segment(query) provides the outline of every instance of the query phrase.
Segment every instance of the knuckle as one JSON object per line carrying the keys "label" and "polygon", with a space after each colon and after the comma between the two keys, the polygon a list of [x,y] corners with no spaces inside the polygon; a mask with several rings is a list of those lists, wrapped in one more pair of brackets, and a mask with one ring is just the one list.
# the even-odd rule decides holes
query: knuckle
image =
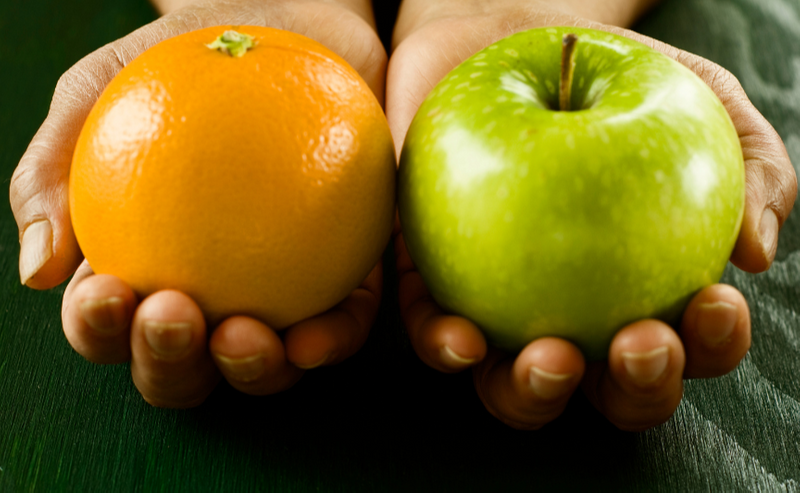
{"label": "knuckle", "polygon": [[703,78],[718,97],[725,107],[729,108],[733,105],[741,104],[747,101],[744,91],[739,81],[731,72],[712,62],[706,60],[701,64],[704,68],[703,73],[708,74]]}
{"label": "knuckle", "polygon": [[724,104],[726,98],[734,97],[738,95],[743,95],[744,91],[737,77],[729,71],[712,62],[706,62],[707,70],[711,72],[710,81],[709,86],[715,90]]}
{"label": "knuckle", "polygon": [[101,57],[98,56],[99,52],[94,52],[81,60],[60,76],[55,88],[50,110],[52,114],[56,112],[83,106],[85,101],[94,102],[100,94],[105,84],[99,75],[99,67],[102,63]]}
{"label": "knuckle", "polygon": [[782,207],[785,216],[780,219],[785,220],[795,201],[797,193],[797,177],[794,169],[787,160],[786,165],[773,168],[775,173],[774,180],[778,185],[775,189],[778,196],[778,201]]}
{"label": "knuckle", "polygon": [[798,186],[796,173],[789,160],[778,156],[772,156],[770,150],[782,150],[784,146],[778,141],[773,142],[771,140],[763,143],[764,154],[746,160],[747,177],[746,186],[749,199],[772,207],[777,214],[782,225],[793,207],[797,194]]}
{"label": "knuckle", "polygon": [[[148,30],[148,26],[126,36],[103,46],[81,59],[59,77],[55,87],[53,105],[83,104],[87,101],[94,102],[102,92],[109,81],[121,70],[151,44],[146,41],[150,38],[144,34]],[[136,42],[140,37],[145,42]]]}
{"label": "knuckle", "polygon": [[32,169],[24,157],[23,159],[15,170],[10,181],[10,201],[13,214],[17,217],[32,193],[36,182],[33,176]]}
{"label": "knuckle", "polygon": [[35,149],[29,149],[14,172],[10,181],[9,194],[11,209],[21,233],[23,229],[31,222],[43,216],[43,209],[48,201],[45,179],[43,180],[41,167],[37,165],[38,161],[34,158]]}
{"label": "knuckle", "polygon": [[674,57],[677,61],[691,70],[703,80],[712,90],[718,97],[730,113],[730,106],[748,102],[745,92],[738,78],[731,72],[718,64],[707,59],[681,50],[676,50]]}
{"label": "knuckle", "polygon": [[100,94],[107,83],[116,71],[112,74],[108,67],[110,60],[107,54],[109,49],[107,45],[91,53],[80,60],[63,74],[57,82],[51,107],[51,112],[56,105],[75,104],[89,99],[93,102]]}
{"label": "knuckle", "polygon": [[793,207],[797,193],[797,185],[796,178],[792,179],[781,180],[779,185],[775,193],[776,197],[775,201],[778,208],[778,216],[782,225],[787,218]]}

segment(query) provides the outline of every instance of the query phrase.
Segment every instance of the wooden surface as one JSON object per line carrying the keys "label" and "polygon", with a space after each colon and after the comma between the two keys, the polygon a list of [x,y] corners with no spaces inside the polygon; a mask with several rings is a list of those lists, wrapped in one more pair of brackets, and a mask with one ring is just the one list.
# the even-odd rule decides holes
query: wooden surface
{"label": "wooden surface", "polygon": [[[753,276],[729,267],[724,279],[745,292],[753,314],[753,348],[736,371],[720,379],[687,382],[684,402],[667,424],[641,434],[621,433],[604,421],[578,394],[563,417],[537,433],[508,430],[486,413],[472,390],[470,374],[443,376],[421,364],[409,347],[398,318],[393,276],[388,277],[385,303],[365,349],[342,366],[309,372],[295,388],[276,397],[244,397],[223,384],[202,407],[187,411],[159,410],[145,404],[131,382],[128,365],[98,366],[86,362],[70,348],[61,332],[59,311],[62,288],[39,293],[20,286],[17,273],[18,235],[8,204],[8,182],[15,165],[45,115],[57,77],[81,56],[151,20],[155,15],[143,0],[26,0],[0,1],[0,69],[3,85],[0,106],[0,205],[0,246],[0,491],[250,490],[275,491],[523,491],[539,489],[644,490],[730,490],[800,491],[800,212],[791,217],[782,236],[776,265],[767,273]],[[721,63],[738,76],[753,101],[783,136],[795,164],[800,163],[800,4],[795,0],[668,0],[636,29]]]}

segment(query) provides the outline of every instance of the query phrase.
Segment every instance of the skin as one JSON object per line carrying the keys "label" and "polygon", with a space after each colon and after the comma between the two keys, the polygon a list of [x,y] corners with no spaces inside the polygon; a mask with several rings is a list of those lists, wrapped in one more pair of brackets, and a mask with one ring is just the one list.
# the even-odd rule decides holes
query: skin
{"label": "skin", "polygon": [[[547,337],[530,342],[516,357],[488,347],[481,332],[468,320],[445,314],[434,302],[408,255],[398,226],[394,242],[400,279],[400,308],[414,348],[427,365],[444,372],[456,372],[472,367],[476,390],[488,411],[508,425],[520,429],[537,429],[559,416],[573,392],[580,386],[595,407],[619,428],[637,432],[667,421],[681,401],[684,378],[708,378],[722,375],[734,369],[750,347],[750,315],[744,296],[731,286],[717,284],[700,291],[689,304],[678,332],[657,320],[642,320],[623,328],[613,339],[606,362],[587,365],[579,350],[567,341]],[[744,150],[747,186],[745,219],[731,261],[748,273],[768,270],[776,251],[778,231],[791,210],[796,193],[796,177],[780,137],[751,104],[734,76],[712,62],[618,27],[628,25],[654,2],[630,0],[591,1],[449,0],[405,0],[399,14],[387,78],[387,115],[396,142],[402,142],[413,115],[431,88],[456,65],[484,47],[515,32],[550,25],[577,26],[605,30],[632,38],[672,57],[698,74],[719,96],[734,123]]]}
{"label": "skin", "polygon": [[[130,360],[133,380],[145,400],[160,407],[190,407],[202,403],[221,377],[243,392],[259,395],[282,391],[294,384],[306,369],[336,363],[356,352],[363,345],[378,308],[382,275],[380,264],[349,298],[329,312],[299,323],[279,334],[254,319],[233,316],[217,327],[207,345],[205,322],[197,305],[187,295],[167,289],[138,301],[129,287],[113,276],[94,275],[82,258],[69,225],[66,190],[70,158],[84,118],[105,85],[126,63],[159,40],[201,27],[223,24],[257,24],[292,30],[320,41],[347,60],[362,76],[382,102],[386,84],[386,111],[398,151],[413,114],[429,91],[449,70],[476,51],[513,32],[548,25],[575,25],[609,30],[642,41],[687,65],[705,80],[723,101],[735,124],[744,149],[747,172],[747,201],[744,225],[731,261],[748,272],[766,271],[775,255],[778,231],[795,201],[796,179],[781,139],[749,102],[734,76],[708,61],[615,26],[627,26],[654,2],[645,0],[565,1],[477,0],[404,0],[398,17],[390,64],[379,41],[368,0],[231,0],[223,1],[161,0],[155,3],[165,16],[84,58],[59,80],[50,113],[12,176],[10,195],[21,238],[21,279],[30,287],[47,290],[75,274],[64,295],[62,318],[65,335],[79,354],[96,363],[118,363]],[[561,414],[570,395],[580,386],[601,413],[622,430],[642,430],[668,420],[681,400],[683,379],[721,376],[736,367],[750,346],[750,318],[745,298],[731,286],[714,285],[697,294],[686,310],[679,334],[659,321],[643,320],[624,328],[613,340],[608,361],[587,367],[580,352],[569,342],[554,338],[537,339],[515,357],[488,348],[481,332],[466,319],[447,315],[432,302],[407,253],[398,226],[395,237],[401,313],[417,353],[431,368],[450,373],[472,367],[476,390],[490,413],[516,429],[537,429]]]}

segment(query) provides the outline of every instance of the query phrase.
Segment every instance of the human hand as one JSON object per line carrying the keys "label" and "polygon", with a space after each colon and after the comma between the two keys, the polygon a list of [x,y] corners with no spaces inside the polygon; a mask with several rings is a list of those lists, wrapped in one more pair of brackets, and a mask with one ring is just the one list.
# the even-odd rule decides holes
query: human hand
{"label": "human hand", "polygon": [[301,377],[305,369],[337,363],[354,353],[363,345],[379,305],[382,273],[379,263],[359,288],[332,310],[287,328],[282,337],[261,322],[248,317],[232,317],[220,323],[209,340],[202,310],[185,294],[170,290],[157,292],[140,301],[126,283],[111,275],[96,275],[83,259],[70,224],[68,201],[68,178],[73,151],[85,118],[106,85],[126,64],[155,43],[186,32],[214,25],[262,25],[293,31],[317,40],[344,58],[358,71],[382,103],[387,56],[376,33],[370,3],[366,0],[319,1],[315,0],[266,1],[260,0],[157,1],[163,11],[175,9],[160,19],[88,55],[60,78],[48,116],[29,146],[11,180],[10,199],[21,237],[20,272],[22,283],[37,289],[51,288],[75,273],[65,292],[62,307],[63,332],[74,349],[91,362],[116,364],[130,360],[133,381],[147,403],[165,407],[190,407],[203,402],[222,376],[242,392],[263,395],[287,389]]}
{"label": "human hand", "polygon": [[[400,280],[400,309],[413,346],[423,361],[439,371],[456,372],[472,366],[476,390],[488,411],[515,429],[536,429],[558,417],[579,385],[596,408],[621,430],[643,430],[668,420],[682,399],[683,378],[708,378],[722,375],[734,369],[750,347],[750,320],[748,306],[742,294],[729,285],[711,285],[696,295],[686,309],[678,332],[658,320],[642,320],[623,328],[612,341],[606,362],[586,364],[579,350],[568,341],[551,337],[534,340],[515,357],[490,348],[478,328],[467,319],[446,314],[435,304],[409,257],[398,226],[394,243]],[[543,26],[573,26],[599,29],[630,37],[672,57],[698,74],[718,95],[733,120],[743,148],[747,181],[745,214],[731,262],[750,273],[768,269],[776,253],[778,231],[791,210],[796,193],[796,177],[780,137],[751,104],[735,77],[714,63],[646,37],[608,24],[626,25],[652,2],[629,0],[612,0],[608,2],[495,0],[470,2],[406,0],[400,11],[387,78],[387,114],[398,150],[418,106],[438,81],[463,60],[484,47],[515,32]]]}

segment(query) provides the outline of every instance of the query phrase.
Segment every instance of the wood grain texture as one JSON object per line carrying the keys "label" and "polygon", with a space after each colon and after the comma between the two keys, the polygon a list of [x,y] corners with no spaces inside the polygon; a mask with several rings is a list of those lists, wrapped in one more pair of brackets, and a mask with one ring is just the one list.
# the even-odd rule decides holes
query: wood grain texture
{"label": "wood grain texture", "polygon": [[[766,274],[750,275],[729,267],[724,279],[744,292],[753,313],[753,348],[737,370],[723,378],[687,382],[685,400],[667,424],[641,434],[622,433],[611,426],[578,394],[562,417],[538,433],[517,432],[504,427],[485,412],[473,391],[470,375],[441,375],[421,364],[408,345],[397,314],[395,278],[389,275],[381,315],[363,351],[341,366],[309,372],[295,388],[280,395],[253,399],[220,385],[205,405],[189,411],[156,410],[144,403],[131,382],[128,365],[98,366],[85,362],[69,347],[60,330],[59,306],[64,287],[41,293],[20,287],[17,273],[18,235],[8,205],[0,205],[0,491],[419,491],[525,491],[533,489],[642,491],[731,490],[799,491],[800,483],[800,213],[793,214],[784,229],[775,266]],[[0,32],[15,43],[0,42],[0,64],[4,87],[0,104],[0,203],[8,204],[8,183],[16,163],[44,117],[58,76],[81,56],[154,18],[144,0],[85,1],[32,0],[0,2]],[[795,0],[669,0],[639,25],[640,31],[723,64],[737,75],[755,104],[781,133],[796,166],[800,161],[800,4]]]}

